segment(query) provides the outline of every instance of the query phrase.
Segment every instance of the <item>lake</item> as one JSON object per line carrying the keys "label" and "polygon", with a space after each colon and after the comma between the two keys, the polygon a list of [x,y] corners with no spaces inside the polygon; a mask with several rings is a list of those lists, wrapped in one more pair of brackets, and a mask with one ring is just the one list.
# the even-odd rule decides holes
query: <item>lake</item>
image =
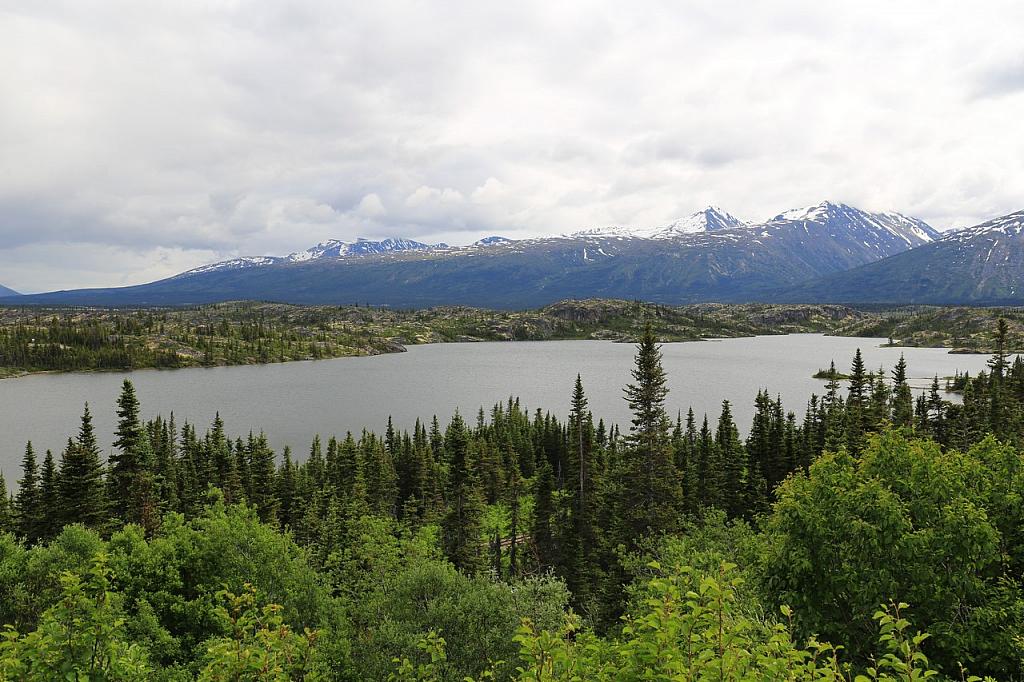
{"label": "lake", "polygon": [[[0,381],[0,467],[11,487],[20,476],[20,461],[25,443],[30,438],[40,455],[49,447],[57,457],[69,435],[76,434],[83,403],[89,401],[102,445],[109,451],[116,419],[115,404],[124,377],[133,380],[146,418],[173,411],[179,424],[188,419],[202,433],[219,410],[231,435],[264,430],[276,450],[288,443],[302,459],[314,434],[328,435],[368,429],[382,431],[391,414],[397,427],[411,429],[416,417],[448,419],[457,408],[472,422],[480,406],[488,407],[513,395],[531,410],[539,407],[565,417],[575,376],[580,372],[594,415],[627,430],[630,416],[621,391],[629,381],[635,345],[598,341],[550,341],[443,344],[411,346],[407,353],[268,365],[101,373],[41,374]],[[810,394],[823,392],[824,383],[811,375],[834,359],[841,372],[847,369],[856,348],[861,347],[868,369],[891,368],[905,352],[913,385],[922,387],[933,375],[948,376],[959,370],[974,373],[985,367],[987,355],[949,355],[945,349],[906,349],[878,347],[886,340],[802,334],[664,344],[663,351],[670,391],[667,402],[671,415],[692,406],[699,418],[705,413],[716,420],[722,399],[730,399],[739,428],[745,433],[752,418],[754,397],[761,387],[782,395],[785,407],[801,417]]]}

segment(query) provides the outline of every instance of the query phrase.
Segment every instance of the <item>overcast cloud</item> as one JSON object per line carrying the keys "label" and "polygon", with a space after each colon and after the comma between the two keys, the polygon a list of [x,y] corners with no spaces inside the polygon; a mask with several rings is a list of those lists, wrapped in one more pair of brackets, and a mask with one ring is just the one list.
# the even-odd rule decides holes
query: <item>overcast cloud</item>
{"label": "overcast cloud", "polygon": [[0,2],[0,283],[25,291],[138,283],[235,255],[289,253],[328,238],[400,236],[459,244],[492,234],[521,238],[608,224],[659,224],[714,203],[744,219],[763,219],[788,208],[833,199],[873,210],[896,210],[923,218],[940,228],[968,225],[1024,206],[1024,2],[905,1],[639,2],[390,2],[73,0]]}

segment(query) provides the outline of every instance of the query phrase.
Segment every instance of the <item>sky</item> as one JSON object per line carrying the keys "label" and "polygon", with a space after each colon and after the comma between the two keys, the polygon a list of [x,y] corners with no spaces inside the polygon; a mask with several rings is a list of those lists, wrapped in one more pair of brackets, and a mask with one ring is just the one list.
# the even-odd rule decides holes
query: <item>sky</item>
{"label": "sky", "polygon": [[582,2],[577,0],[496,2],[289,1],[0,0],[0,283],[25,292],[141,283],[238,255],[283,255],[328,239],[403,237],[462,245],[492,233],[518,239],[607,225],[659,225],[714,204],[745,220],[764,220],[787,209],[833,199],[869,210],[894,210],[925,219],[940,229],[965,226],[1024,208],[1024,4],[1017,0],[968,2],[939,0]]}

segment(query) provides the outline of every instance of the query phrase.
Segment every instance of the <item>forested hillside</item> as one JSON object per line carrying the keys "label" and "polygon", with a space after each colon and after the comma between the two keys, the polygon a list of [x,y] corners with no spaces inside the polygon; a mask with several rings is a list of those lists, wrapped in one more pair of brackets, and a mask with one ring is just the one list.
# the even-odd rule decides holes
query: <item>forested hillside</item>
{"label": "forested hillside", "polygon": [[233,437],[218,416],[204,432],[169,415],[143,423],[132,384],[126,381],[116,407],[119,421],[112,457],[103,463],[88,406],[62,453],[38,453],[27,443],[14,494],[0,506],[0,620],[10,626],[0,643],[0,679],[211,680],[715,679],[904,680],[983,674],[1012,681],[1024,675],[1024,458],[1024,362],[1006,354],[1007,326],[999,325],[989,372],[961,379],[963,403],[944,401],[936,383],[929,396],[912,397],[903,361],[884,376],[866,371],[858,351],[844,386],[834,379],[796,415],[768,393],[759,393],[749,438],[741,442],[728,400],[718,416],[666,414],[665,373],[651,328],[638,344],[632,382],[623,393],[634,414],[631,426],[613,426],[590,414],[584,385],[566,388],[572,411],[565,422],[509,398],[468,420],[458,414],[444,426],[435,419],[384,432],[315,437],[305,457],[271,451],[262,433]]}
{"label": "forested hillside", "polygon": [[1000,316],[1008,321],[1008,348],[1024,349],[1024,312],[1014,309],[908,307],[864,310],[832,305],[705,304],[673,306],[617,300],[564,301],[536,310],[509,312],[460,307],[446,307],[409,311],[353,306],[299,306],[246,302],[183,308],[104,309],[100,308],[0,308],[0,377],[39,371],[99,370],[252,364],[396,352],[416,343],[575,339],[598,339],[635,342],[649,322],[660,341],[682,341],[755,335],[812,332],[851,336],[888,337],[894,345],[948,347],[968,352],[991,351],[991,328]]}

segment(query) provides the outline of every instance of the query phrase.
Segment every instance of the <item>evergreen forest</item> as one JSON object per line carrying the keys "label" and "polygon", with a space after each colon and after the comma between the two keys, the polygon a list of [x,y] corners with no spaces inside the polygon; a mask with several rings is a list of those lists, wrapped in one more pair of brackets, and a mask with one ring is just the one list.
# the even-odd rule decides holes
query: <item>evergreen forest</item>
{"label": "evergreen forest", "polygon": [[[951,396],[937,378],[923,395],[910,390],[906,363],[870,371],[858,351],[846,368],[831,367],[825,392],[792,410],[767,390],[753,397],[756,413],[743,438],[727,400],[715,416],[671,411],[658,338],[651,324],[640,330],[630,383],[622,389],[633,416],[629,424],[610,424],[590,412],[585,383],[566,386],[567,419],[505,397],[474,414],[434,417],[373,432],[313,436],[307,452],[273,451],[262,433],[234,434],[218,415],[208,425],[178,422],[172,413],[147,421],[129,380],[114,406],[86,405],[63,450],[40,452],[27,442],[17,480],[1,483],[0,544],[0,680],[180,681],[395,680],[409,681],[541,680],[1024,680],[1024,360],[1014,354],[1013,327],[1002,319],[985,333],[991,356],[986,372],[956,378]],[[93,409],[116,409],[118,424],[113,444],[99,442],[91,419]]]}
{"label": "evergreen forest", "polygon": [[592,339],[636,343],[649,323],[659,340],[667,342],[791,333],[824,333],[842,336],[887,338],[893,346],[949,347],[955,352],[992,352],[992,328],[998,318],[1007,321],[1007,348],[1024,350],[1024,312],[1018,309],[909,306],[878,309],[858,309],[837,305],[701,304],[671,306],[620,299],[565,300],[536,310],[510,311],[448,306],[419,310],[397,310],[379,306],[306,306],[250,302],[236,302],[185,308],[144,308],[0,307],[0,378],[28,373],[259,364],[400,352],[410,345],[451,342]]}

